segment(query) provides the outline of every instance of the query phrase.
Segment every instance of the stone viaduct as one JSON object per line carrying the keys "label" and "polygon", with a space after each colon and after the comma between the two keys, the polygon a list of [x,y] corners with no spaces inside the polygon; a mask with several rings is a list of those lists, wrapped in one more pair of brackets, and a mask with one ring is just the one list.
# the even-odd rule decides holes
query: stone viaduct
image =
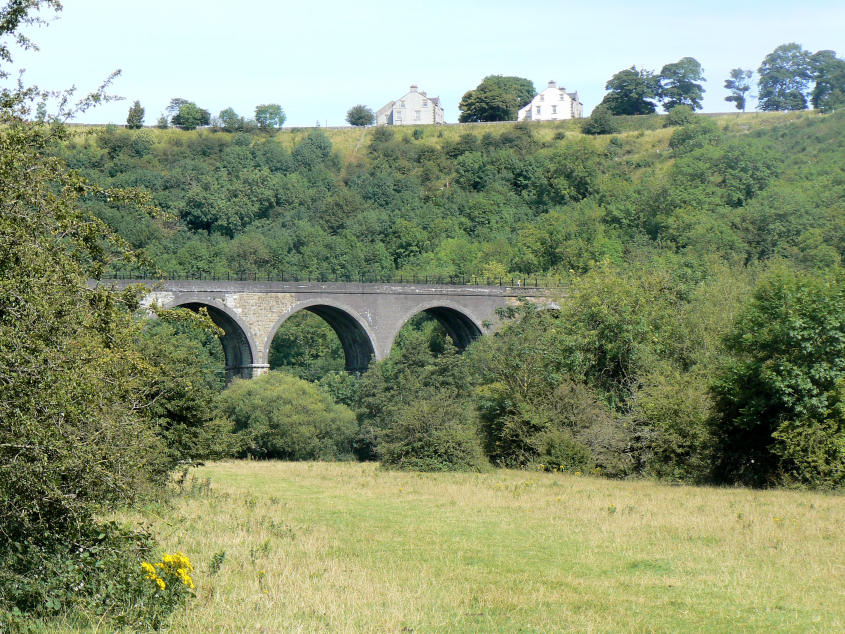
{"label": "stone viaduct", "polygon": [[440,322],[458,348],[464,348],[478,336],[495,330],[500,323],[496,309],[517,304],[521,297],[551,308],[555,292],[544,289],[508,286],[432,285],[377,283],[348,283],[174,280],[153,282],[148,280],[121,280],[115,285],[144,284],[151,288],[143,303],[147,306],[155,302],[165,308],[182,307],[195,310],[205,306],[211,318],[225,333],[221,338],[226,361],[227,378],[238,377],[249,378],[267,371],[269,349],[274,335],[287,318],[301,310],[308,310],[325,320],[337,334],[344,350],[346,369],[355,372],[364,371],[372,359],[381,360],[387,356],[401,327],[417,314],[425,312]]}

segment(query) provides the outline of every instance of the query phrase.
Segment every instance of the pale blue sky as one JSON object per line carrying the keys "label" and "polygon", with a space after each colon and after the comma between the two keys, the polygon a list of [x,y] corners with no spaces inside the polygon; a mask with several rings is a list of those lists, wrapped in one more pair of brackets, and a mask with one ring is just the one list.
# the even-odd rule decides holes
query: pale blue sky
{"label": "pale blue sky", "polygon": [[77,120],[92,123],[124,123],[130,102],[138,98],[146,109],[146,124],[153,124],[173,96],[190,99],[214,114],[231,105],[240,115],[251,116],[259,103],[281,103],[288,117],[286,126],[343,125],[347,109],[360,102],[375,109],[407,92],[409,84],[416,83],[431,96],[440,96],[448,122],[457,121],[460,97],[489,74],[515,75],[531,79],[538,91],[551,79],[580,95],[587,114],[603,98],[605,82],[616,72],[633,64],[659,72],[663,65],[689,55],[701,62],[706,77],[705,112],[730,111],[722,85],[732,67],[756,69],[765,55],[782,43],[795,41],[812,51],[830,48],[845,56],[845,2],[821,0],[796,1],[626,2],[592,2],[427,0],[423,2],[356,1],[288,2],[261,0],[220,3],[196,0],[66,0],[64,10],[50,26],[31,32],[41,51],[16,54],[16,64],[27,68],[26,81],[52,90],[76,85],[81,92],[93,89],[115,68],[123,71],[112,90],[129,101],[101,106]]}

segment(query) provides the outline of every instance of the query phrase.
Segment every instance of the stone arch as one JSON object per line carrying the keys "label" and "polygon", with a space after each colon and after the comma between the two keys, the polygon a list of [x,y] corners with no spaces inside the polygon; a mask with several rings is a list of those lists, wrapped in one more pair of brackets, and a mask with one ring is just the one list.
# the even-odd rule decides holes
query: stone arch
{"label": "stone arch", "polygon": [[400,329],[413,317],[422,312],[426,313],[435,318],[446,331],[456,348],[463,350],[476,339],[483,334],[484,328],[482,323],[470,314],[466,308],[451,302],[438,300],[416,306],[401,318],[389,342],[388,353]]}
{"label": "stone arch", "polygon": [[277,331],[288,318],[305,309],[322,319],[333,329],[341,343],[344,352],[345,362],[345,369],[349,372],[361,372],[365,371],[376,354],[374,345],[375,337],[366,323],[358,317],[354,310],[336,301],[327,302],[323,299],[317,299],[299,303],[290,311],[281,316],[270,330],[264,348],[264,358],[269,360],[269,349]]}
{"label": "stone arch", "polygon": [[257,365],[255,361],[257,357],[255,343],[248,325],[233,311],[221,302],[214,301],[202,296],[201,295],[180,295],[166,304],[165,308],[186,308],[195,312],[203,307],[207,309],[209,316],[215,324],[223,330],[224,334],[220,338],[225,357],[227,383],[236,377],[243,378],[249,378],[265,369],[265,365]]}

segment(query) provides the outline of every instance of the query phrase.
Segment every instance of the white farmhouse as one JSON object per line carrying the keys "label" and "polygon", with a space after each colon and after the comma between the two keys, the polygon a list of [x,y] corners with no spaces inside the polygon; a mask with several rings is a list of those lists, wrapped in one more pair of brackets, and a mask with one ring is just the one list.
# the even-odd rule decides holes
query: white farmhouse
{"label": "white farmhouse", "polygon": [[438,97],[429,98],[425,92],[419,92],[417,84],[412,84],[409,92],[399,99],[388,103],[376,112],[376,125],[415,125],[444,123],[444,112]]}
{"label": "white farmhouse", "polygon": [[535,96],[531,102],[518,111],[517,121],[544,121],[569,119],[582,117],[583,104],[579,100],[577,92],[567,93],[564,88],[558,88],[556,82],[549,80],[547,88]]}

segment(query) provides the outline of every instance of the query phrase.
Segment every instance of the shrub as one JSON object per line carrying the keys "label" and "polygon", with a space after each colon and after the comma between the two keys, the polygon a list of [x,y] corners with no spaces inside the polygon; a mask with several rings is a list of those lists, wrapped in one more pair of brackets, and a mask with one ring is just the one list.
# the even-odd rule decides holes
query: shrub
{"label": "shrub", "polygon": [[328,395],[312,384],[281,372],[274,372],[246,381],[236,380],[217,398],[216,407],[220,415],[230,421],[240,449],[238,454],[243,457],[294,460],[316,460],[349,459],[352,452],[352,439],[357,430],[354,413],[346,407],[334,403]]}
{"label": "shrub", "polygon": [[714,145],[719,143],[723,136],[716,123],[709,119],[705,118],[696,118],[685,124],[673,133],[669,142],[669,147],[679,154],[685,154],[708,145]]}
{"label": "shrub", "polygon": [[619,132],[619,127],[610,111],[605,108],[597,107],[592,113],[590,118],[587,119],[582,123],[581,130],[583,134],[597,135],[612,134]]}
{"label": "shrub", "polygon": [[682,126],[692,122],[695,116],[694,112],[690,106],[686,105],[677,105],[669,110],[663,127]]}
{"label": "shrub", "polygon": [[395,422],[382,433],[379,449],[383,465],[391,468],[415,471],[480,471],[489,467],[483,453],[477,431],[476,417],[469,404],[450,399],[431,398],[413,402],[396,413]]}
{"label": "shrub", "polygon": [[37,631],[61,623],[73,629],[97,628],[104,620],[115,627],[139,630],[162,628],[171,613],[193,595],[192,567],[187,557],[181,553],[162,556],[162,561],[154,565],[144,561],[151,558],[153,545],[151,537],[143,531],[131,530],[110,522],[87,525],[73,535],[42,535],[39,540],[26,540],[0,552],[0,631]]}

